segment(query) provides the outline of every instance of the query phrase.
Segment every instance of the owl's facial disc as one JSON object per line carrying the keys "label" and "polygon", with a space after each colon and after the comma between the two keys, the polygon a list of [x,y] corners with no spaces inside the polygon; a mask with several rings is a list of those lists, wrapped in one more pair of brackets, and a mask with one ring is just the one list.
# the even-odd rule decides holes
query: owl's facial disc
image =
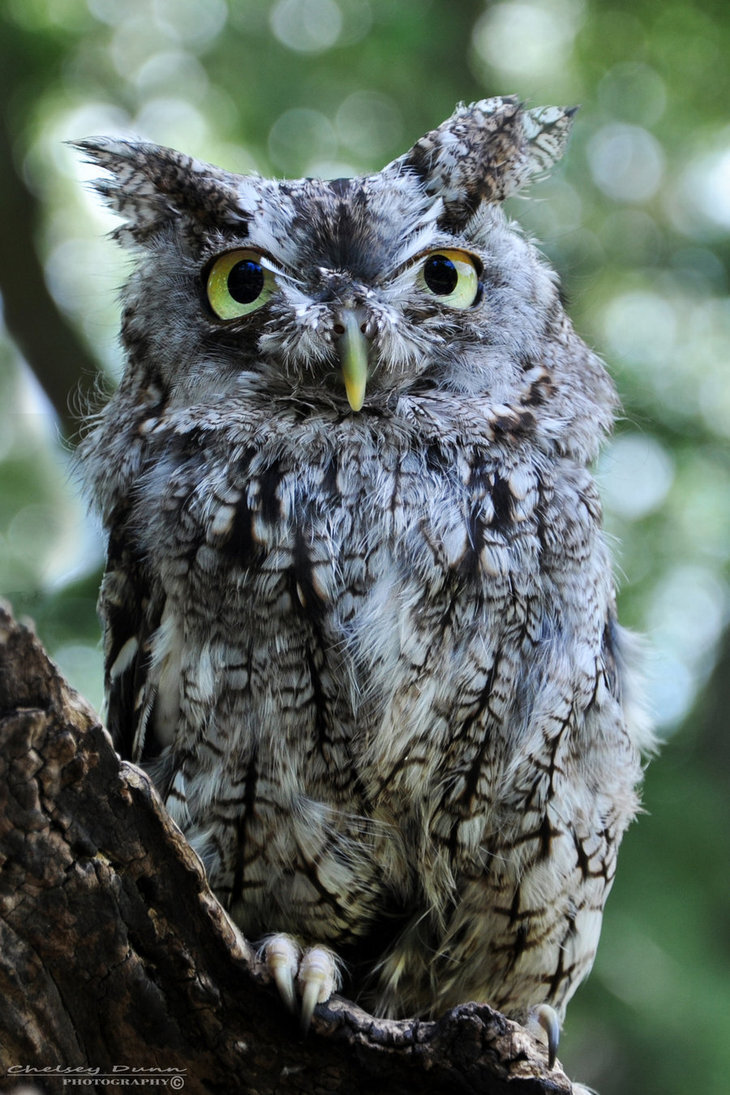
{"label": "owl's facial disc", "polygon": [[353,411],[359,412],[363,405],[366,387],[369,341],[364,331],[364,318],[361,309],[343,308],[337,314],[337,322],[335,328],[337,339],[336,343],[342,369],[347,398]]}

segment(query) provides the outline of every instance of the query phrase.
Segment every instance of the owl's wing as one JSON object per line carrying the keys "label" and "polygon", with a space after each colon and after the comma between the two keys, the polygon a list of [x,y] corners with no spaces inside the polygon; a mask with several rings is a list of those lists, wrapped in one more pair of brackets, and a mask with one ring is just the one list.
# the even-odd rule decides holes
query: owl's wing
{"label": "owl's wing", "polygon": [[99,604],[104,623],[104,640],[106,711],[107,725],[117,749],[121,756],[143,766],[160,753],[163,744],[155,730],[159,720],[156,714],[159,704],[160,667],[154,655],[155,638],[159,633],[164,614],[165,597],[153,589],[142,560],[134,557],[118,538],[113,537],[109,545],[106,569],[101,588]]}

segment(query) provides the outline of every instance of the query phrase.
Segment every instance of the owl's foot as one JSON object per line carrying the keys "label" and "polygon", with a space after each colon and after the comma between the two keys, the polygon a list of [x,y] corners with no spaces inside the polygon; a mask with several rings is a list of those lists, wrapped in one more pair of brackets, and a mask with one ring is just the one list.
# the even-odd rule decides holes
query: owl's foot
{"label": "owl's foot", "polygon": [[546,1034],[548,1053],[548,1065],[551,1070],[555,1064],[560,1036],[560,1023],[557,1012],[551,1005],[543,1003],[531,1010],[528,1025],[528,1029],[533,1025],[539,1027]]}
{"label": "owl's foot", "polygon": [[[293,937],[285,934],[275,934],[264,940],[260,953],[272,975],[281,996],[288,1009],[295,1015],[299,1012],[301,1026],[304,1033],[308,1031],[315,1005],[326,1001],[339,986],[340,980],[336,956],[325,946],[302,947]],[[302,998],[299,1007],[297,1001],[298,995]]]}

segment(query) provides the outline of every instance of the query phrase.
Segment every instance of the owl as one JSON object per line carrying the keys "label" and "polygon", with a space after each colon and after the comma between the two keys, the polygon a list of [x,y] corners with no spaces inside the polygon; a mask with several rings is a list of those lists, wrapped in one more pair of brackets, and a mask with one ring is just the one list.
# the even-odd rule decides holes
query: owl
{"label": "owl", "polygon": [[136,259],[123,294],[124,379],[79,446],[81,471],[109,536],[101,595],[109,727],[120,752],[144,768],[206,868],[212,889],[244,932],[257,942],[284,999],[308,1024],[314,1008],[340,986],[379,1016],[432,1016],[470,999],[488,1003],[518,1021],[544,1027],[553,1060],[566,1005],[592,963],[622,834],[635,814],[647,728],[632,694],[636,653],[616,619],[614,585],[590,463],[612,422],[617,397],[603,364],[572,330],[554,273],[501,207],[503,200],[549,168],[565,148],[573,111],[526,108],[513,96],[465,105],[380,172],[358,178],[281,180],[236,175],[149,143],[105,138],[83,140],[78,147],[107,174],[94,185],[122,220],[113,234]]}

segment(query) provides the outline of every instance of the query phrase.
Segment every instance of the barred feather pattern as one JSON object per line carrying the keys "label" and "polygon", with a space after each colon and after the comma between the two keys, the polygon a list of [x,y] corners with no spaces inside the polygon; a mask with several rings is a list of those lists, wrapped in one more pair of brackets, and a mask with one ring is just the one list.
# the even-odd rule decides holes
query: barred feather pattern
{"label": "barred feather pattern", "polygon": [[[530,111],[508,97],[466,106],[380,173],[358,179],[273,181],[232,175],[146,144],[95,138],[79,146],[110,175],[99,187],[124,220],[116,234],[139,258],[124,295],[125,377],[81,444],[80,466],[109,533],[102,594],[109,725],[119,749],[149,771],[173,817],[199,852],[215,891],[250,938],[281,932],[331,947],[347,964],[347,989],[380,1015],[433,1015],[468,999],[485,1001],[523,1022],[543,1002],[559,1015],[592,964],[621,836],[637,810],[641,750],[651,739],[633,692],[634,647],[616,621],[614,585],[590,463],[612,419],[616,395],[602,364],[576,335],[561,306],[555,276],[504,213],[499,202],[561,154],[571,111]],[[276,293],[251,315],[221,322],[205,301],[205,273],[217,254],[252,248],[276,272]],[[428,295],[414,274],[423,257],[451,248],[472,256],[481,287],[466,309]],[[342,309],[357,309],[368,346],[367,388],[362,410],[348,405],[337,356]]]}

